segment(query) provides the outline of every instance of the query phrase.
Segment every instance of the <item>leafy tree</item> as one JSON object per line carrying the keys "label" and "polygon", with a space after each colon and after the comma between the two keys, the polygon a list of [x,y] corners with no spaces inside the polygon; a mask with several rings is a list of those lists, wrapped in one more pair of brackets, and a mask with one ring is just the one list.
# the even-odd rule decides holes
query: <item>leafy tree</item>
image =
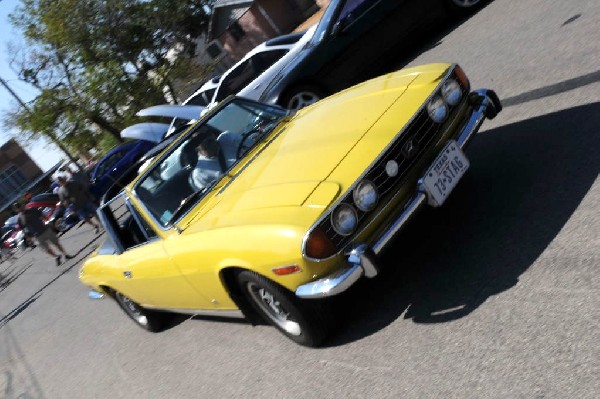
{"label": "leafy tree", "polygon": [[[28,46],[21,51],[21,59],[13,63],[21,79],[35,87],[40,93],[28,109],[21,108],[8,114],[4,124],[26,132],[29,137],[43,135],[54,141],[60,141],[75,150],[87,149],[120,141],[119,131],[137,121],[135,114],[141,108],[166,102],[166,98],[178,99],[178,90],[189,90],[176,83],[202,80],[210,70],[205,66],[195,65],[192,59],[196,46],[195,41],[207,28],[210,0],[22,0],[22,4],[11,17],[12,24],[23,31]],[[108,134],[111,139],[102,138]]]}

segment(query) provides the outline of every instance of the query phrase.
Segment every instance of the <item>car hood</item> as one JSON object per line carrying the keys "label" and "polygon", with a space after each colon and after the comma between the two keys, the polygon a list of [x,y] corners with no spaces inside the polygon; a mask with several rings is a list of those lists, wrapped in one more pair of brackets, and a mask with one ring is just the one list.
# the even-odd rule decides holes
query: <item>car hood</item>
{"label": "car hood", "polygon": [[[198,206],[193,222],[206,221],[213,227],[220,224],[237,223],[251,211],[268,209],[270,214],[277,214],[274,209],[297,207],[309,208],[321,212],[344,190],[360,176],[377,155],[372,148],[383,150],[389,142],[401,129],[404,124],[399,124],[394,130],[387,128],[385,133],[369,133],[390,107],[398,108],[397,100],[409,90],[405,113],[407,119],[415,113],[430,94],[435,81],[445,69],[438,65],[427,79],[420,78],[414,89],[408,90],[409,86],[422,74],[423,69],[408,69],[371,80],[327,98],[300,111],[283,123],[258,147],[248,155],[249,161],[234,168],[229,176]],[[343,164],[346,171],[348,162],[344,162],[347,156],[368,148],[370,153],[348,173],[342,178],[330,179],[336,168]],[[257,211],[261,218],[269,219],[270,215]],[[283,215],[293,213],[283,211]]]}
{"label": "car hood", "polygon": [[139,123],[128,127],[122,130],[120,134],[122,138],[126,138],[150,141],[154,143],[160,143],[164,135],[167,131],[169,127],[169,124],[161,123]]}
{"label": "car hood", "polygon": [[136,113],[137,116],[151,116],[170,117],[191,120],[195,120],[199,118],[205,107],[197,105],[184,105],[162,104],[143,109]]}

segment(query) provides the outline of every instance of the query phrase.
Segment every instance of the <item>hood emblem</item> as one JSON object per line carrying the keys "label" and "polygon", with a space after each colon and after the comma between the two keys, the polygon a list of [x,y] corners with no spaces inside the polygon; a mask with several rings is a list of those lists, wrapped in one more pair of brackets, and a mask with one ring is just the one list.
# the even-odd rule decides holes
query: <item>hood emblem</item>
{"label": "hood emblem", "polygon": [[405,158],[409,159],[415,156],[419,149],[418,142],[414,141],[411,139],[406,142],[402,148],[401,152],[405,157]]}

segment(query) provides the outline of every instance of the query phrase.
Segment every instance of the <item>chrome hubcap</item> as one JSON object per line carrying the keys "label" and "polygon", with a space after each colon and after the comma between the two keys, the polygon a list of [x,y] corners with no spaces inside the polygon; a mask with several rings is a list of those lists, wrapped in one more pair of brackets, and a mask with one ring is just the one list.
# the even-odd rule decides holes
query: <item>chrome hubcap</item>
{"label": "chrome hubcap", "polygon": [[293,110],[297,110],[312,104],[320,100],[320,97],[316,93],[304,91],[305,92],[300,92],[291,97],[288,103],[288,108]]}
{"label": "chrome hubcap", "polygon": [[291,335],[298,336],[301,334],[301,329],[299,324],[289,318],[289,313],[285,311],[285,310],[275,296],[264,288],[260,287],[255,284],[250,282],[248,285],[248,290],[251,295],[251,297],[267,316],[272,321],[282,329]]}
{"label": "chrome hubcap", "polygon": [[481,1],[482,0],[452,0],[455,5],[459,7],[466,8],[471,7],[475,5]]}

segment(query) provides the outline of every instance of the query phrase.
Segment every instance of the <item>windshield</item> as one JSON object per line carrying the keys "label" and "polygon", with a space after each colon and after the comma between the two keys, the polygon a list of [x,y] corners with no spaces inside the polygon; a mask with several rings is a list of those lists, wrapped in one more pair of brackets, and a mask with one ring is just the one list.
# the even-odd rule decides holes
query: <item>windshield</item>
{"label": "windshield", "polygon": [[146,209],[161,227],[167,227],[180,218],[210,190],[243,156],[251,148],[276,126],[281,118],[287,114],[287,110],[237,98],[227,103],[206,119],[193,126],[187,134],[149,169],[135,186],[134,191]]}

